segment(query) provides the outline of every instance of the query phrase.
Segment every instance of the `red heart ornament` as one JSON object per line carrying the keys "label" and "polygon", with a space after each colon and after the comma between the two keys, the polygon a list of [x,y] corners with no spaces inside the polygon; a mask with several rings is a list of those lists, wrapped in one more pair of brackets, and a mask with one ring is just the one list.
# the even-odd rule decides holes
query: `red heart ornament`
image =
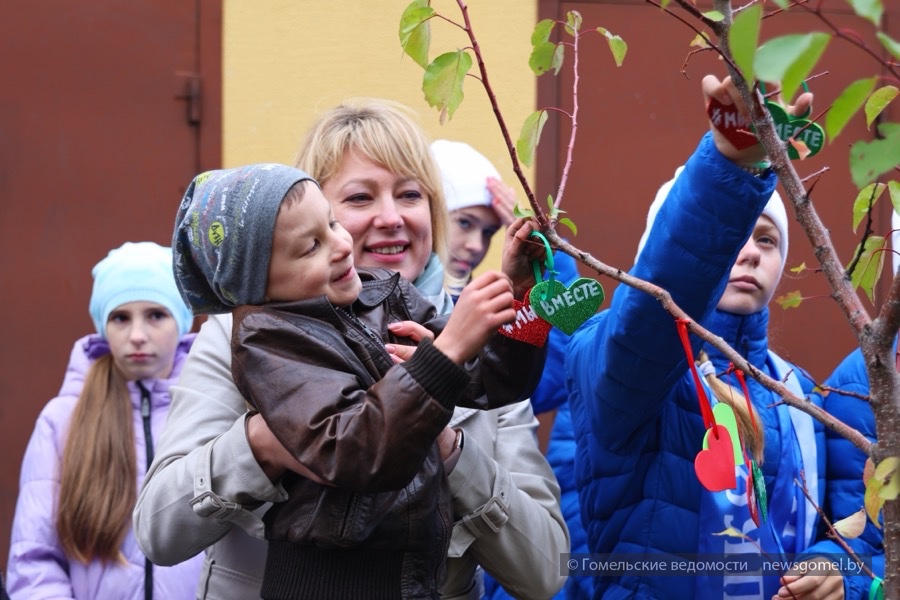
{"label": "red heart ornament", "polygon": [[544,347],[552,325],[538,316],[533,309],[526,293],[525,303],[514,299],[514,307],[516,311],[516,318],[514,322],[502,326],[497,330],[503,335],[539,347]]}
{"label": "red heart ornament", "polygon": [[727,428],[721,425],[714,425],[707,437],[708,448],[699,452],[694,461],[695,471],[701,484],[710,491],[716,492],[736,488],[735,462],[732,441]]}
{"label": "red heart ornament", "polygon": [[759,142],[751,129],[751,124],[741,116],[736,106],[726,106],[714,98],[710,98],[707,110],[709,118],[712,123],[737,150],[745,149]]}

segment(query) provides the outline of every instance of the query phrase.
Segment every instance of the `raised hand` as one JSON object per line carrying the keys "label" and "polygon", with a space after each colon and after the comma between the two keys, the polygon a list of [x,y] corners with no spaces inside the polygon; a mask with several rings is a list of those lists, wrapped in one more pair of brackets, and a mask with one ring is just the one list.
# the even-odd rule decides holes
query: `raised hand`
{"label": "raised hand", "polygon": [[501,272],[489,271],[472,280],[463,290],[443,332],[434,340],[434,345],[456,363],[461,364],[475,356],[501,325],[511,322],[515,319],[512,288],[509,278]]}

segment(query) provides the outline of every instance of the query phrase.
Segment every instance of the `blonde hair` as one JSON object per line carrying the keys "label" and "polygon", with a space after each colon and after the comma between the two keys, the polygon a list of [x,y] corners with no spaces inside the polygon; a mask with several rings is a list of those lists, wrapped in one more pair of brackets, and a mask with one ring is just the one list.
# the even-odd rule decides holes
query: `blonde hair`
{"label": "blonde hair", "polygon": [[448,216],[439,169],[430,150],[430,141],[418,122],[413,111],[402,104],[384,99],[368,98],[352,98],[324,113],[308,132],[302,144],[295,162],[297,167],[307,172],[323,186],[339,171],[346,153],[352,149],[397,175],[417,181],[428,195],[431,215],[432,249],[444,264],[448,251]]}
{"label": "blonde hair", "polygon": [[130,525],[137,494],[136,485],[137,471],[131,400],[124,375],[115,364],[111,355],[105,355],[97,360],[88,371],[83,388],[72,415],[62,460],[56,529],[62,547],[67,555],[85,564],[95,559],[105,562],[123,560],[119,549]]}
{"label": "blonde hair", "polygon": [[[758,464],[762,464],[764,451],[764,434],[762,430],[762,422],[757,412],[751,408],[745,396],[737,389],[719,379],[713,370],[704,376],[716,399],[730,406],[735,414],[739,434],[749,454]],[[704,350],[698,354],[696,361],[698,366],[710,360]]]}

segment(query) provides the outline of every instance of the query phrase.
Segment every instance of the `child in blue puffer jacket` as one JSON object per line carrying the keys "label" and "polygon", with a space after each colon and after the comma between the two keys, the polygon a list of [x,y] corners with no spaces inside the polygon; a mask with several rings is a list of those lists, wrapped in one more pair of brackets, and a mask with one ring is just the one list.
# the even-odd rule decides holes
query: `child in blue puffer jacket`
{"label": "child in blue puffer jacket", "polygon": [[[824,428],[808,415],[779,401],[778,397],[750,378],[746,383],[752,408],[737,417],[748,455],[757,457],[768,498],[768,515],[758,523],[747,502],[747,478],[736,477],[736,487],[715,493],[700,484],[694,465],[706,429],[700,408],[700,390],[724,403],[727,395],[715,394],[692,373],[690,360],[704,351],[709,357],[708,373],[725,373],[730,363],[719,351],[693,336],[684,346],[674,319],[653,296],[627,286],[618,287],[609,309],[591,318],[572,336],[565,365],[576,451],[574,461],[581,512],[590,551],[625,560],[658,561],[665,555],[725,557],[736,552],[804,558],[818,535],[818,514],[794,481],[805,481],[809,493],[821,506],[824,493]],[[803,398],[813,385],[802,371],[768,350],[768,305],[783,270],[787,251],[787,216],[774,188],[777,182],[758,144],[739,150],[711,123],[710,131],[674,179],[664,186],[653,205],[632,275],[670,291],[674,302],[698,323],[727,342],[750,363]],[[852,588],[831,563],[827,568],[803,575],[770,571],[747,577],[732,577],[714,572],[675,576],[671,573],[590,573],[595,598],[635,598],[658,599],[758,597],[839,597]],[[703,81],[704,98],[744,109],[732,82],[708,76]],[[802,113],[811,103],[811,94],[802,94],[792,109]],[[730,527],[745,537],[721,535]],[[741,398],[732,407],[737,414],[746,403]]]}

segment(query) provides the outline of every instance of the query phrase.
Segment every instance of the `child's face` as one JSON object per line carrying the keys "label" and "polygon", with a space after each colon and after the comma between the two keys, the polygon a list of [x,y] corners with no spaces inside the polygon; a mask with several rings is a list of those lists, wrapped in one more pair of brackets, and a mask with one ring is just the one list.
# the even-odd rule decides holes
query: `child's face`
{"label": "child's face", "polygon": [[330,204],[316,185],[308,183],[302,200],[284,201],[276,218],[266,292],[266,300],[271,302],[304,300],[324,295],[335,305],[348,306],[356,300],[361,289],[361,281],[354,267],[353,249],[351,236],[334,218]]}
{"label": "child's face", "polygon": [[718,304],[719,310],[742,315],[752,314],[763,309],[771,299],[781,275],[782,264],[779,248],[780,234],[773,221],[766,216],[760,216],[749,239],[741,250],[732,268],[727,286]]}
{"label": "child's face", "polygon": [[470,275],[472,270],[482,262],[489,248],[492,237],[500,228],[500,220],[495,211],[490,207],[481,205],[458,209],[450,213],[450,262],[448,269],[454,277],[465,279]]}
{"label": "child's face", "polygon": [[176,351],[179,341],[178,325],[174,318],[164,306],[155,303],[142,301],[136,301],[123,304],[110,312],[106,325],[106,336],[114,362],[128,380],[167,378],[172,370]]}

